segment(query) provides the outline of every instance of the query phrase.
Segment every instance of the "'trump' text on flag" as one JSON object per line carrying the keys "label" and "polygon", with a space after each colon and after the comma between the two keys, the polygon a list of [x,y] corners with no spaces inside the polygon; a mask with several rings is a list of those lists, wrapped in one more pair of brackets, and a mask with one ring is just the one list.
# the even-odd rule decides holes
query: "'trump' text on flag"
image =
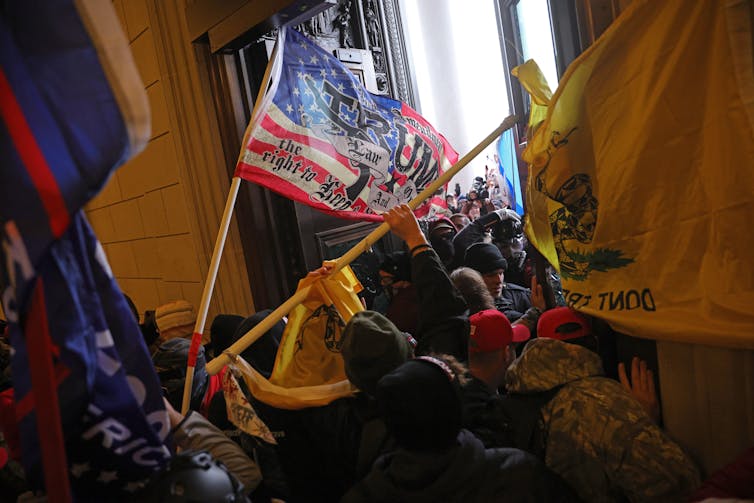
{"label": "'trump' text on flag", "polygon": [[[456,161],[458,156],[443,136],[406,104],[386,97],[370,94],[353,74],[335,58],[294,30],[282,29],[279,37],[277,58],[272,61],[271,85],[248,129],[235,176],[258,183],[300,202],[339,216],[380,221],[378,213],[410,200]],[[428,214],[429,205],[417,209],[417,216]]]}

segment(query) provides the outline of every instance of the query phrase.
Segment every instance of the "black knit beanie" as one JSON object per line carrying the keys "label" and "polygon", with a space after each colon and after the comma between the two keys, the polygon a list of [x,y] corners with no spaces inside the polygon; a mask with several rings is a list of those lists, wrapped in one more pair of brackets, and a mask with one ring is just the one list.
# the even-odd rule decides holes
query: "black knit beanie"
{"label": "black knit beanie", "polygon": [[389,273],[394,276],[395,281],[411,281],[411,275],[410,258],[408,253],[401,251],[397,252],[389,253],[380,265],[379,269]]}
{"label": "black knit beanie", "polygon": [[458,380],[450,368],[443,362],[430,357],[422,357],[405,363],[382,378],[377,385],[376,397],[388,430],[400,447],[410,450],[418,451],[439,450],[450,447],[455,441],[463,423],[463,408]]}
{"label": "black knit beanie", "polygon": [[494,244],[481,242],[473,244],[466,249],[464,260],[464,266],[477,270],[479,273],[484,274],[500,269],[505,270],[507,267],[507,263],[500,251]]}
{"label": "black knit beanie", "polygon": [[[280,320],[242,352],[240,356],[261,374],[267,378],[271,376],[282,336],[285,329],[285,323]],[[256,313],[246,318],[238,327],[234,338],[238,340],[272,313],[272,310],[267,309]]]}
{"label": "black knit beanie", "polygon": [[226,349],[236,341],[235,334],[238,327],[244,320],[242,316],[230,314],[220,314],[215,317],[210,327],[210,333],[211,347],[213,351],[213,356],[217,357]]}

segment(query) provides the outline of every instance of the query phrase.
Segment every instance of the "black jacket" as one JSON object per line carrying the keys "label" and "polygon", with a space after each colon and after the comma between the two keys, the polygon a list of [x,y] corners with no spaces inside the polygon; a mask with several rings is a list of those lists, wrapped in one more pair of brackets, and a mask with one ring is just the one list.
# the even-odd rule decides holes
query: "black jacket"
{"label": "black jacket", "polygon": [[253,404],[256,411],[278,440],[275,449],[290,490],[288,502],[336,502],[357,479],[357,462],[363,424],[374,416],[369,398],[361,392],[352,397],[339,399],[325,406],[293,410],[278,409],[255,400]]}
{"label": "black jacket", "polygon": [[517,394],[502,395],[490,390],[484,382],[470,374],[470,379],[461,388],[464,411],[464,426],[482,441],[486,448],[513,447],[527,451],[544,461],[546,449],[545,443],[546,435],[541,410],[559,391],[560,385],[550,390],[525,395]]}
{"label": "black jacket", "polygon": [[415,353],[420,356],[431,352],[451,354],[462,361],[468,360],[468,335],[469,331],[468,310],[464,300],[447,275],[440,259],[434,250],[428,249],[412,257],[412,279],[417,292],[419,307],[419,323],[417,333],[413,334],[418,343]]}
{"label": "black jacket", "polygon": [[470,431],[483,442],[486,448],[507,447],[513,446],[505,429],[506,419],[500,406],[500,396],[489,390],[487,384],[474,376],[469,374],[470,379],[461,389],[464,408],[464,427]]}
{"label": "black jacket", "polygon": [[495,306],[501,312],[512,322],[518,320],[531,306],[531,293],[529,289],[512,283],[505,283],[501,296],[495,299]]}
{"label": "black jacket", "polygon": [[456,234],[453,239],[454,253],[453,269],[463,265],[466,249],[473,244],[478,242],[482,242],[486,232],[486,228],[500,220],[496,213],[492,212],[468,224]]}
{"label": "black jacket", "polygon": [[483,502],[509,501],[514,502],[545,502],[572,501],[572,493],[558,478],[553,476],[538,459],[518,449],[485,449],[482,443],[467,430],[461,430],[457,439],[457,445],[445,451],[417,452],[400,449],[378,459],[370,473],[344,496],[342,503],[375,502],[395,503],[404,502],[416,503],[444,501]]}

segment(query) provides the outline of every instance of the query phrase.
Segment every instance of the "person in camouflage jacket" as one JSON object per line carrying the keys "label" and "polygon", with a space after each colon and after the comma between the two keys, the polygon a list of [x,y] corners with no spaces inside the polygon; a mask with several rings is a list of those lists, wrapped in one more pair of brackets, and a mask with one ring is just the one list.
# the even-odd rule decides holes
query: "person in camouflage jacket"
{"label": "person in camouflage jacket", "polygon": [[598,355],[584,347],[554,339],[542,338],[530,341],[519,358],[512,363],[506,374],[506,385],[508,393],[529,394],[542,392],[561,386],[560,390],[542,409],[546,445],[545,464],[567,481],[586,502],[634,501],[673,501],[681,499],[699,484],[699,471],[682,449],[654,424],[640,404],[616,381],[603,377],[602,365]]}

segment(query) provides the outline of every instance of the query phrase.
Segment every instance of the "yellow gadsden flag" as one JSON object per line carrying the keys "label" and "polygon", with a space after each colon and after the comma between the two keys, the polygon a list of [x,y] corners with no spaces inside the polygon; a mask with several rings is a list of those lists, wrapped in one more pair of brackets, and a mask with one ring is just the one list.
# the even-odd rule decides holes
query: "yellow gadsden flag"
{"label": "yellow gadsden flag", "polygon": [[335,383],[346,379],[343,360],[340,354],[343,330],[352,315],[364,309],[357,294],[362,290],[362,286],[349,266],[327,277],[306,277],[299,282],[299,290],[306,287],[312,287],[306,300],[291,311],[279,348],[270,382],[281,386],[294,387]]}
{"label": "yellow gadsden flag", "polygon": [[[349,266],[326,277],[309,276],[299,281],[298,290],[309,288],[306,299],[289,313],[288,321],[278,350],[273,371],[268,381],[240,357],[233,358],[232,368],[240,373],[255,398],[275,407],[286,409],[296,409],[325,405],[336,399],[353,394],[356,390],[347,379],[342,358],[340,353],[345,325],[355,313],[364,309],[357,295],[363,287]],[[333,265],[331,261],[324,265]]]}
{"label": "yellow gadsden flag", "polygon": [[533,244],[560,270],[566,299],[573,307],[609,321],[616,329],[639,337],[754,348],[754,83],[750,2],[711,0],[633,0],[629,8],[567,71],[550,103],[544,120],[522,156],[530,165],[526,230]]}

